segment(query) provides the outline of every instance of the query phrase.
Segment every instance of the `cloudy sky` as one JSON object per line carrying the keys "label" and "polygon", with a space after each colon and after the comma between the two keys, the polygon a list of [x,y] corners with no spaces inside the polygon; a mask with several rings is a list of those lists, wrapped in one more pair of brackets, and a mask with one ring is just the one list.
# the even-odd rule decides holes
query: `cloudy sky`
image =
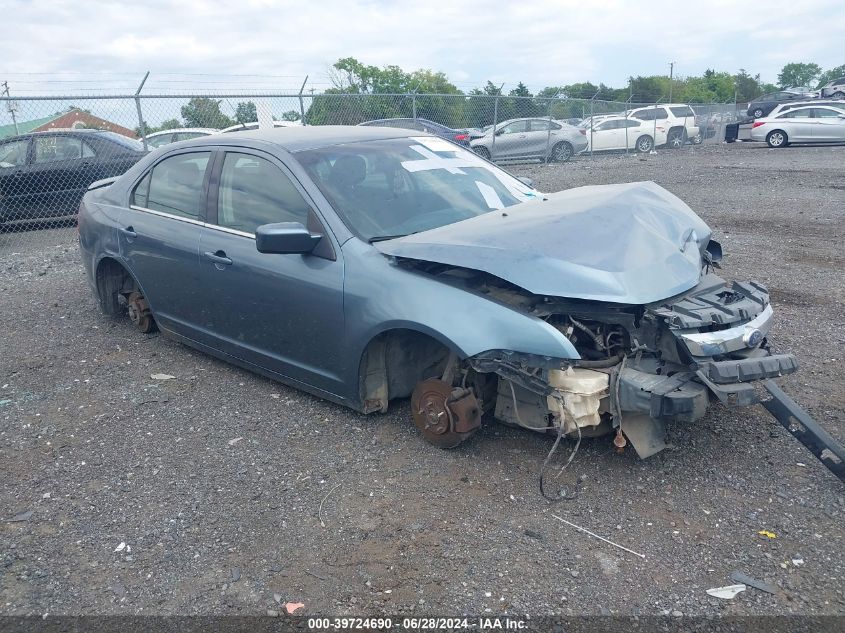
{"label": "cloudy sky", "polygon": [[152,70],[150,87],[161,89],[233,86],[296,88],[307,73],[311,87],[327,86],[327,68],[340,57],[353,56],[368,64],[443,70],[462,90],[483,84],[488,79],[511,87],[521,80],[533,89],[585,80],[623,86],[628,76],[668,73],[668,63],[674,60],[676,75],[699,74],[708,67],[733,72],[742,67],[773,83],[780,68],[789,61],[814,61],[825,68],[845,63],[840,39],[845,31],[845,3],[841,0],[770,0],[759,5],[722,0],[696,2],[613,0],[523,0],[516,2],[465,0],[406,2],[398,0],[320,0],[313,2],[274,0],[239,0],[225,3],[199,0],[0,0],[4,26],[0,40],[0,75],[19,95],[43,87],[55,92],[70,89],[103,89],[136,83],[145,70]]}

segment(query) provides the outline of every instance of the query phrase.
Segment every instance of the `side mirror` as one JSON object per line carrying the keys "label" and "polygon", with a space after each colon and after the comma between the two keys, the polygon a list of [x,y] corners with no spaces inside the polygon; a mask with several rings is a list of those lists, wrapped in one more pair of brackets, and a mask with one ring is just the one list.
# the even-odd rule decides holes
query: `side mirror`
{"label": "side mirror", "polygon": [[845,119],[845,113],[841,114],[840,115],[839,113],[838,118],[843,119]]}
{"label": "side mirror", "polygon": [[298,222],[285,222],[262,225],[257,228],[255,234],[257,251],[264,253],[285,254],[306,254],[312,252],[322,237],[321,235],[312,235],[305,226]]}
{"label": "side mirror", "polygon": [[525,176],[521,176],[517,178],[517,179],[529,187],[534,188],[534,183],[533,179],[530,178]]}
{"label": "side mirror", "polygon": [[496,129],[495,134],[496,136],[500,136],[500,135],[504,134],[504,128],[501,128],[497,130]]}

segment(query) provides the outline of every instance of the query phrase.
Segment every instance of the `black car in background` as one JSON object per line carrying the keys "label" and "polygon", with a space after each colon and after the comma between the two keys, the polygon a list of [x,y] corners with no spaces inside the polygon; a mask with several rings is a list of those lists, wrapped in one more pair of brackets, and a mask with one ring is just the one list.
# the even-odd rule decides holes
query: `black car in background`
{"label": "black car in background", "polygon": [[805,101],[809,98],[804,94],[796,92],[784,91],[777,91],[779,92],[768,93],[756,98],[750,102],[747,111],[747,115],[756,119],[766,116],[778,105],[785,102],[794,101]]}
{"label": "black car in background", "polygon": [[429,120],[420,118],[392,118],[390,119],[384,119],[368,121],[358,124],[364,126],[369,126],[390,127],[416,130],[427,133],[432,134],[451,141],[465,147],[469,148],[470,137],[466,129],[459,130],[450,128],[446,126]]}
{"label": "black car in background", "polygon": [[140,142],[112,132],[95,130],[58,130],[47,132],[36,132],[0,140],[0,225],[12,223],[72,216],[76,214],[81,200],[89,185],[95,181],[120,175],[146,154]]}

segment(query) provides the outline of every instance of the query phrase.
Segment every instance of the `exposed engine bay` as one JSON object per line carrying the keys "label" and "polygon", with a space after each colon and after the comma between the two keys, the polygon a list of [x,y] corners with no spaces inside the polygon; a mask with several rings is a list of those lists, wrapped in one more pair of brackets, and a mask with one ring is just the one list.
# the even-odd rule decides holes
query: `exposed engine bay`
{"label": "exposed engine bay", "polygon": [[[702,417],[712,399],[729,406],[747,406],[761,401],[754,383],[796,371],[798,365],[792,355],[770,355],[767,339],[772,313],[766,288],[754,283],[727,282],[708,271],[695,288],[671,299],[648,305],[630,306],[533,295],[503,280],[475,271],[421,262],[404,262],[542,320],[563,334],[581,357],[577,359],[561,359],[496,350],[464,360],[462,366],[449,369],[451,378],[463,371],[462,385],[472,384],[479,399],[479,411],[490,412],[502,422],[545,433],[584,437],[616,432],[618,446],[630,442],[642,458],[664,449],[665,422],[691,422]],[[460,434],[463,439],[472,425],[463,419]]]}

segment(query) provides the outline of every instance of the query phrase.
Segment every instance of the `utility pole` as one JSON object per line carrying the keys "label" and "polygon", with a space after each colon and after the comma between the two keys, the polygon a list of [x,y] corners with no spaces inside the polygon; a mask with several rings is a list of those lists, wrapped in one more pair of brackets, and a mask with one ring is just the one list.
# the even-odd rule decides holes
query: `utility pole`
{"label": "utility pole", "polygon": [[[9,99],[7,102],[7,109],[11,115],[15,130],[15,134],[19,136],[19,130],[16,118],[16,104]],[[3,92],[8,99],[10,96],[8,82],[4,80],[3,84]]]}
{"label": "utility pole", "polygon": [[669,80],[670,78],[669,95],[669,101],[671,104],[672,100],[673,78],[673,68],[675,63],[674,61],[669,63],[670,67],[670,73]]}

